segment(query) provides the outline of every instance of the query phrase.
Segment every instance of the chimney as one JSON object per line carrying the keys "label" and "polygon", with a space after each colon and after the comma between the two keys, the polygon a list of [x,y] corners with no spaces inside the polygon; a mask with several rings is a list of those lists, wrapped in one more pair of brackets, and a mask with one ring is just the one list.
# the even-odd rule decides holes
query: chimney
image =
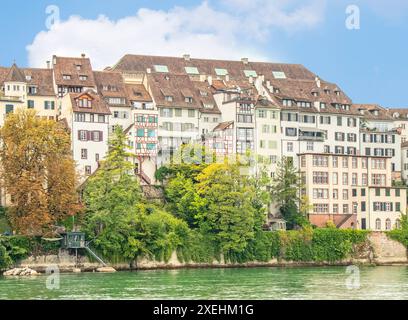
{"label": "chimney", "polygon": [[151,72],[151,68],[147,68],[146,71],[149,75]]}
{"label": "chimney", "polygon": [[190,61],[190,55],[188,54],[184,54],[183,57],[184,60],[186,61]]}
{"label": "chimney", "polygon": [[56,65],[57,61],[57,58],[54,54],[53,59],[53,65]]}
{"label": "chimney", "polygon": [[225,81],[228,81],[226,82],[230,81],[230,80],[228,73],[225,77]]}
{"label": "chimney", "polygon": [[319,78],[317,77],[316,76],[315,80],[317,87],[320,88],[321,86],[321,82]]}
{"label": "chimney", "polygon": [[210,86],[212,85],[212,79],[213,81],[212,76],[208,76],[207,80]]}
{"label": "chimney", "polygon": [[85,58],[86,56],[83,52],[81,55],[81,58]]}
{"label": "chimney", "polygon": [[247,65],[249,61],[249,59],[247,58],[243,58],[240,60],[244,63],[243,64]]}
{"label": "chimney", "polygon": [[51,63],[48,59],[48,61],[46,61],[47,67],[47,69],[51,69]]}

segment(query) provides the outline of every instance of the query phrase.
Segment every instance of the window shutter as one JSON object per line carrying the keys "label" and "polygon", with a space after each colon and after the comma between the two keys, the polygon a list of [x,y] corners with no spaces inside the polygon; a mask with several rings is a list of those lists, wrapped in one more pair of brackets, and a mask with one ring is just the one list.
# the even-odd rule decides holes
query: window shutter
{"label": "window shutter", "polygon": [[99,135],[100,141],[103,141],[103,131],[99,131]]}
{"label": "window shutter", "polygon": [[86,131],[87,135],[87,141],[92,141],[93,139],[92,135],[92,131]]}
{"label": "window shutter", "polygon": [[81,140],[81,130],[78,130],[78,140]]}

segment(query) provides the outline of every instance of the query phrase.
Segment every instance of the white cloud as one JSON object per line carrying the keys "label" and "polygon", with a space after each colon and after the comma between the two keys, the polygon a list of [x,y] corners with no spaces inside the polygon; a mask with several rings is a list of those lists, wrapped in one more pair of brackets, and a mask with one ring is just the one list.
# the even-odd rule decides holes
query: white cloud
{"label": "white cloud", "polygon": [[[184,53],[188,53],[195,57],[209,57],[214,58],[237,59],[244,56],[254,59],[276,58],[277,52],[273,58],[270,53],[266,54],[260,48],[260,43],[269,35],[271,28],[279,28],[289,31],[294,31],[317,25],[322,20],[323,10],[317,5],[325,0],[309,0],[307,5],[298,5],[299,1],[289,0],[274,1],[275,5],[270,5],[268,0],[224,0],[226,5],[222,9],[216,9],[205,2],[193,8],[175,7],[169,11],[141,9],[134,15],[114,21],[105,16],[101,16],[93,20],[85,19],[78,16],[72,16],[67,20],[54,24],[50,30],[38,33],[31,44],[27,46],[29,61],[30,66],[44,66],[53,54],[69,56],[78,56],[83,52],[92,57],[93,67],[99,69],[113,64],[122,56],[127,53],[161,55],[173,55],[180,56]],[[239,3],[239,10],[235,7],[233,2]]]}

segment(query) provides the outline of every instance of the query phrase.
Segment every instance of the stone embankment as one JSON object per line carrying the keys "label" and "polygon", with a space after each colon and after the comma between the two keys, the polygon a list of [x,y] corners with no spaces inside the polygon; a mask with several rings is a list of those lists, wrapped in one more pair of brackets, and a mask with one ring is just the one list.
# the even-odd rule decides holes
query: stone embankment
{"label": "stone embankment", "polygon": [[20,262],[18,266],[21,270],[31,269],[40,272],[45,272],[50,268],[58,267],[60,272],[111,272],[137,269],[141,270],[158,269],[199,268],[218,268],[241,267],[250,267],[315,266],[336,265],[341,266],[353,264],[368,265],[393,265],[404,264],[408,265],[407,250],[401,243],[388,238],[386,234],[382,232],[372,232],[368,237],[368,241],[363,245],[356,247],[352,255],[348,258],[334,263],[324,262],[305,262],[287,261],[276,259],[266,262],[260,262],[256,261],[241,264],[235,263],[229,263],[222,260],[209,263],[185,263],[179,261],[175,251],[168,262],[145,259],[140,259],[132,266],[128,263],[118,263],[109,265],[109,267],[105,267],[96,262],[92,262],[85,256],[79,256],[77,261],[75,256],[71,255],[66,250],[61,250],[58,255],[30,257]]}

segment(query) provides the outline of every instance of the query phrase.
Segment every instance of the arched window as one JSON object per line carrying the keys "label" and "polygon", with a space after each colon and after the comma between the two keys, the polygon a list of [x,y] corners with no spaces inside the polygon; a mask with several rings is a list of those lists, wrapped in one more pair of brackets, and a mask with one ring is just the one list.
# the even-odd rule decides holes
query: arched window
{"label": "arched window", "polygon": [[401,227],[401,223],[400,219],[396,219],[395,226],[396,229],[400,229]]}
{"label": "arched window", "polygon": [[391,230],[391,220],[388,218],[387,217],[385,224],[386,231],[387,230]]}
{"label": "arched window", "polygon": [[378,217],[375,222],[375,226],[376,230],[381,230],[381,221]]}

